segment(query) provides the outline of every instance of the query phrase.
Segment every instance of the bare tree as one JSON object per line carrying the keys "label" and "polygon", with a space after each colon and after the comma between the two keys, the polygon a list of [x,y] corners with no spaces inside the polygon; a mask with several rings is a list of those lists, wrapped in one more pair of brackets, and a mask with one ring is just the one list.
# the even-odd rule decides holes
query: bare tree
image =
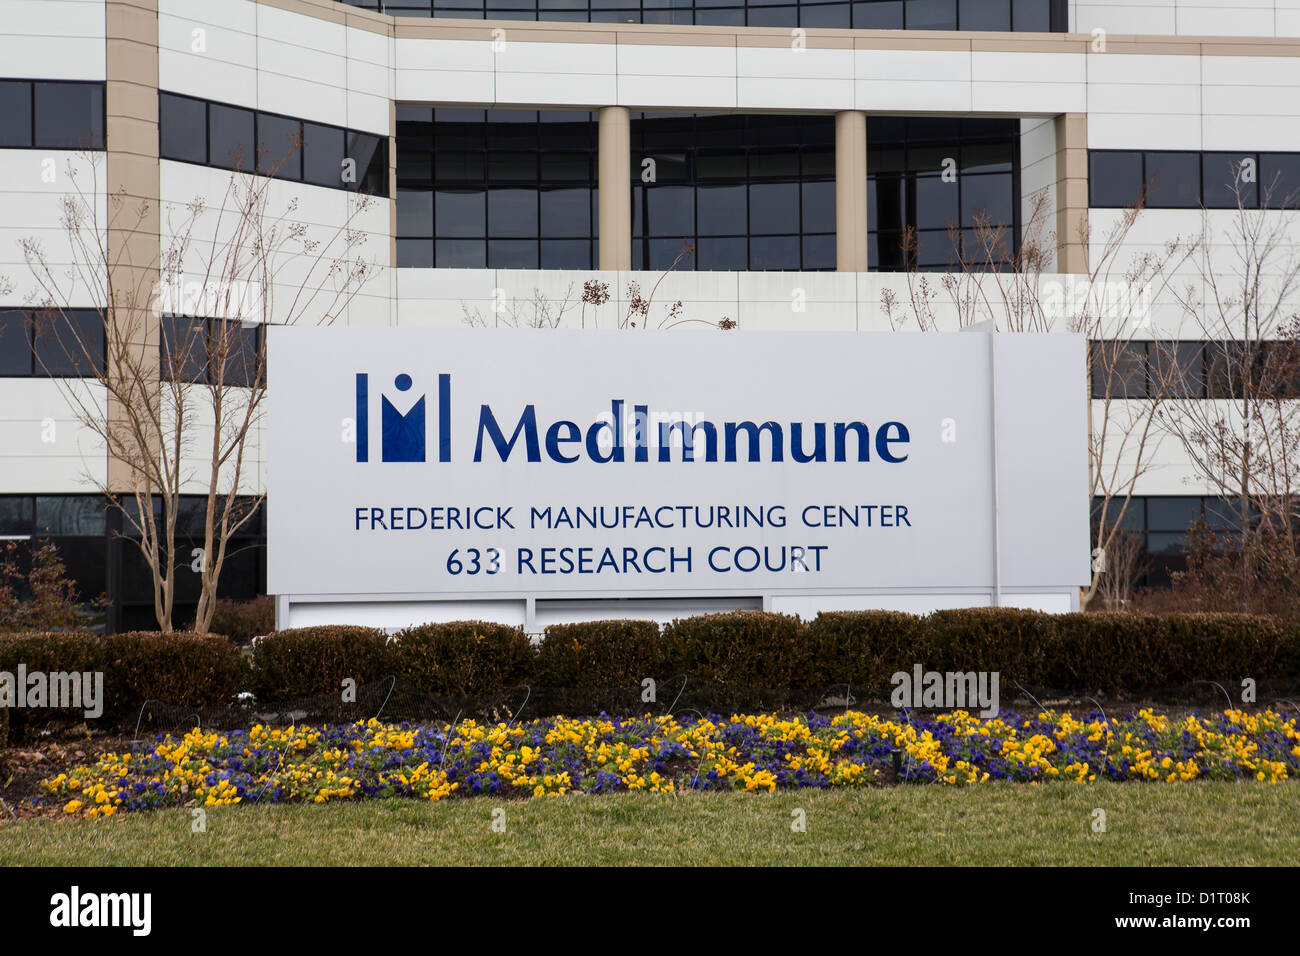
{"label": "bare tree", "polygon": [[[232,537],[248,524],[263,502],[249,443],[263,421],[267,385],[264,331],[267,324],[331,324],[378,269],[362,252],[366,237],[356,220],[374,201],[361,193],[350,197],[345,221],[337,227],[312,227],[298,220],[296,199],[276,204],[273,174],[302,144],[299,139],[279,162],[258,162],[268,174],[254,175],[235,169],[217,202],[196,197],[181,209],[158,210],[121,192],[108,195],[106,214],[100,212],[102,154],[87,154],[90,183],[69,163],[73,192],[62,199],[61,222],[73,253],[70,267],[54,266],[35,239],[20,243],[37,289],[30,299],[36,335],[50,336],[57,354],[95,371],[90,381],[56,378],[77,422],[105,445],[109,460],[109,481],[88,472],[86,479],[117,507],[151,574],[155,616],[161,630],[172,631],[178,573],[194,570],[201,580],[194,629],[206,634],[215,608],[218,585]],[[179,555],[176,538],[182,516],[182,494],[196,491],[203,501],[202,548],[197,556]],[[102,333],[69,320],[75,299],[88,295],[104,307]]]}
{"label": "bare tree", "polygon": [[[1094,236],[1088,224],[1080,222],[1078,240],[1091,251],[1088,273],[1076,276],[1047,274],[1058,239],[1048,222],[1053,212],[1045,191],[1033,195],[1018,247],[1006,227],[994,225],[984,213],[978,215],[969,237],[954,225],[948,229],[954,255],[947,271],[931,277],[913,267],[908,270],[906,302],[890,289],[883,290],[881,308],[892,329],[964,329],[986,322],[997,332],[1070,332],[1084,335],[1089,342],[1088,380],[1080,384],[1089,391],[1089,459],[1090,499],[1095,503],[1093,576],[1079,598],[1085,610],[1101,586],[1110,549],[1114,548],[1139,480],[1150,470],[1163,432],[1157,427],[1161,406],[1178,391],[1182,370],[1169,361],[1146,361],[1146,341],[1151,334],[1151,305],[1160,299],[1195,248],[1195,242],[1175,236],[1157,252],[1141,251],[1125,256],[1128,240],[1145,207],[1145,189],[1132,207],[1125,209],[1102,237]],[[902,242],[906,261],[916,262],[916,231],[909,229]]]}
{"label": "bare tree", "polygon": [[[1181,442],[1191,462],[1197,480],[1233,504],[1238,565],[1243,583],[1254,578],[1253,564],[1265,537],[1296,554],[1296,525],[1300,518],[1300,317],[1297,313],[1297,294],[1300,290],[1300,211],[1296,209],[1298,194],[1280,195],[1277,180],[1257,184],[1244,166],[1235,165],[1218,171],[1235,197],[1236,208],[1229,213],[1202,210],[1203,243],[1194,261],[1196,282],[1179,297],[1188,324],[1205,344],[1204,369],[1207,401],[1177,403],[1165,411],[1164,420]],[[1231,222],[1216,230],[1214,224],[1227,214]]]}

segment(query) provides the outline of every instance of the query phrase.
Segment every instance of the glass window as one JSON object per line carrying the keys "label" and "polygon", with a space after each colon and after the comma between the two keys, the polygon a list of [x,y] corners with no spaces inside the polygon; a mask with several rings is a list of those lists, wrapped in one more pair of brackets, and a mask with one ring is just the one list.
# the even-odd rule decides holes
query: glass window
{"label": "glass window", "polygon": [[1092,394],[1094,398],[1141,398],[1147,396],[1147,352],[1145,342],[1110,341],[1092,343],[1090,362],[1092,381]]}
{"label": "glass window", "polygon": [[29,82],[13,80],[0,80],[0,148],[16,148],[32,146],[32,86]]}
{"label": "glass window", "polygon": [[[1052,32],[1052,10],[1053,0],[1012,0],[1012,29],[1018,32]],[[1059,29],[1066,30],[1063,23]]]}
{"label": "glass window", "polygon": [[1005,32],[1012,30],[1010,0],[959,0],[958,16],[960,28],[964,30],[994,31]]}
{"label": "glass window", "polygon": [[870,0],[870,2],[853,2],[852,25],[854,29],[904,29],[903,4],[902,0]]}
{"label": "glass window", "polygon": [[92,377],[102,372],[104,365],[104,325],[102,315],[97,310],[75,309],[54,313],[46,312],[37,315],[33,331],[33,342],[37,373],[58,377]]}
{"label": "glass window", "polygon": [[1090,194],[1089,203],[1092,207],[1115,208],[1131,207],[1140,198],[1143,181],[1142,153],[1133,151],[1091,151],[1089,157],[1090,162],[1089,179]]}
{"label": "glass window", "polygon": [[429,237],[433,235],[433,193],[427,189],[398,189],[396,206],[397,220],[397,237]]}
{"label": "glass window", "polygon": [[1207,208],[1236,209],[1240,200],[1245,208],[1255,208],[1258,204],[1258,159],[1255,154],[1210,152],[1203,155],[1203,191],[1204,203]]}
{"label": "glass window", "polygon": [[441,268],[485,268],[487,264],[486,242],[482,240],[464,240],[454,239],[446,240],[439,238],[436,243],[436,267]]}
{"label": "glass window", "polygon": [[488,243],[488,258],[487,267],[492,268],[515,269],[539,269],[539,241],[532,239],[490,239]]}
{"label": "glass window", "polygon": [[916,176],[914,183],[915,204],[916,210],[914,223],[918,229],[945,229],[951,225],[959,225],[960,213],[958,184],[954,182],[945,182],[939,175]]}
{"label": "glass window", "polygon": [[302,125],[300,121],[259,112],[257,119],[257,171],[278,178],[297,181],[302,180]]}
{"label": "glass window", "polygon": [[33,357],[30,339],[30,332],[27,312],[15,310],[0,311],[0,376],[29,376],[33,374]]}
{"label": "glass window", "polygon": [[659,185],[642,189],[646,213],[645,233],[650,236],[672,236],[683,237],[693,235],[695,231],[694,202],[694,190],[689,187],[667,186]]}
{"label": "glass window", "polygon": [[32,534],[34,530],[34,521],[33,498],[29,496],[0,495],[0,535],[17,535]]}
{"label": "glass window", "polygon": [[264,374],[260,361],[260,326],[238,322],[212,319],[209,330],[209,354],[212,360],[214,378],[216,373],[218,357],[225,356],[220,365],[223,383],[237,387],[250,387],[258,381],[260,371]]}
{"label": "glass window", "polygon": [[207,378],[208,354],[207,319],[178,316],[163,316],[160,322],[161,374],[164,380],[190,382],[205,382]]}
{"label": "glass window", "polygon": [[1200,154],[1192,152],[1153,152],[1146,153],[1145,164],[1145,174],[1148,187],[1148,206],[1152,208],[1196,208],[1200,206],[1200,189],[1201,183]]}
{"label": "glass window", "polygon": [[164,93],[159,93],[159,131],[160,155],[164,158],[193,163],[203,164],[207,163],[207,107],[205,101]]}
{"label": "glass window", "polygon": [[[807,28],[849,28],[851,24],[851,6],[841,0],[832,3],[811,5],[801,5],[797,8],[799,13],[799,26]],[[757,8],[750,7],[750,24],[754,25],[753,16]],[[793,23],[780,22],[772,25],[785,26],[793,26]]]}
{"label": "glass window", "polygon": [[836,228],[835,183],[833,179],[828,181],[814,182],[803,182],[802,187],[802,228],[805,233],[833,233]]}
{"label": "glass window", "polygon": [[698,227],[700,235],[744,235],[748,232],[747,219],[748,200],[746,185],[739,184],[723,186],[700,186],[697,191],[698,211]]}
{"label": "glass window", "polygon": [[255,164],[254,147],[254,122],[253,111],[211,102],[208,111],[209,146],[208,164],[225,169],[251,170]]}
{"label": "glass window", "polygon": [[433,268],[435,264],[434,257],[434,241],[430,239],[420,239],[398,238],[396,244],[397,260],[396,265],[400,268]]}
{"label": "glass window", "polygon": [[1014,223],[1014,186],[1011,173],[965,175],[960,178],[962,211],[962,224],[978,224],[982,216],[986,216],[990,224],[1010,226]]}
{"label": "glass window", "polygon": [[488,190],[488,223],[487,236],[492,237],[537,237],[539,232],[538,211],[538,193],[536,189],[521,189],[506,188]]}
{"label": "glass window", "polygon": [[750,187],[750,231],[755,234],[798,234],[800,227],[800,184],[796,182],[783,183],[756,183]]}
{"label": "glass window", "polygon": [[544,237],[586,237],[592,235],[590,190],[585,187],[577,188],[543,189],[540,194],[541,209],[540,216],[540,234]]}
{"label": "glass window", "polygon": [[440,190],[435,195],[434,235],[439,238],[450,237],[482,237],[486,235],[486,192],[482,190]]}
{"label": "glass window", "polygon": [[35,85],[35,106],[34,145],[38,147],[74,149],[96,149],[104,146],[104,86],[98,83],[50,82],[36,81]]}
{"label": "glass window", "polygon": [[1160,496],[1147,498],[1147,517],[1149,530],[1160,532],[1184,532],[1201,519],[1201,498],[1189,496]]}
{"label": "glass window", "polygon": [[101,535],[105,534],[106,500],[99,495],[65,495],[61,496],[38,496],[35,500],[36,526],[39,533],[64,536],[80,536]]}
{"label": "glass window", "polygon": [[1260,155],[1259,182],[1264,205],[1269,208],[1300,208],[1300,153],[1264,153]]}
{"label": "glass window", "polygon": [[[345,131],[339,128],[303,122],[303,142],[302,151],[303,181],[317,185],[337,187],[348,183],[344,179]],[[348,172],[359,179],[364,170],[355,169]]]}
{"label": "glass window", "polygon": [[956,0],[906,0],[905,12],[907,29],[957,30]]}

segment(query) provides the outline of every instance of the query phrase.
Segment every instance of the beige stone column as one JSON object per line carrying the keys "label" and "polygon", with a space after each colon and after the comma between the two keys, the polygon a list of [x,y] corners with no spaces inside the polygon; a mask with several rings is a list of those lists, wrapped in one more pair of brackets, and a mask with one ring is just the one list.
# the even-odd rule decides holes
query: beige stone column
{"label": "beige stone column", "polygon": [[[106,167],[104,182],[109,196],[107,246],[114,302],[107,304],[106,320],[115,322],[141,350],[144,364],[158,367],[159,327],[153,307],[160,262],[160,182],[158,144],[158,0],[107,0],[106,7]],[[129,470],[125,463],[109,456],[108,484],[115,491],[130,491]],[[122,413],[109,404],[110,421]]]}
{"label": "beige stone column", "polygon": [[836,173],[836,231],[837,271],[863,272],[868,270],[866,114],[859,111],[842,111],[835,115],[836,147],[835,167]]}
{"label": "beige stone column", "polygon": [[599,266],[601,270],[631,270],[630,114],[626,107],[611,106],[599,109],[598,157],[598,214]]}
{"label": "beige stone column", "polygon": [[1058,115],[1054,119],[1056,146],[1056,198],[1057,268],[1060,273],[1083,274],[1088,273],[1088,250],[1085,238],[1088,221],[1088,162],[1086,113],[1067,113]]}

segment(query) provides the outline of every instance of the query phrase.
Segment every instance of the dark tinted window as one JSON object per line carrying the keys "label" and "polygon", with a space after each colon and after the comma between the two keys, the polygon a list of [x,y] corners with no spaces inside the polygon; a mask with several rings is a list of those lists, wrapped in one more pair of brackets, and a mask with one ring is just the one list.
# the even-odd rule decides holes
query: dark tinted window
{"label": "dark tinted window", "polygon": [[207,162],[207,109],[205,101],[163,93],[159,93],[159,106],[160,155],[164,158],[201,164]]}
{"label": "dark tinted window", "polygon": [[218,356],[224,356],[221,370],[222,382],[228,385],[246,387],[256,384],[259,379],[259,371],[265,372],[260,363],[260,352],[261,338],[259,325],[248,325],[235,321],[225,321],[214,319],[209,322],[208,352],[214,377],[217,373]]}
{"label": "dark tinted window", "polygon": [[903,29],[904,25],[903,0],[872,0],[872,2],[857,2],[853,4],[852,26],[856,29]]}
{"label": "dark tinted window", "polygon": [[0,495],[0,535],[25,535],[34,533],[34,517],[33,498],[29,496]]}
{"label": "dark tinted window", "polygon": [[37,81],[35,85],[35,146],[47,148],[82,149],[102,148],[104,143],[104,86],[98,83],[44,82]]}
{"label": "dark tinted window", "polygon": [[959,13],[961,30],[999,31],[1003,32],[1011,30],[1011,0],[959,0]]}
{"label": "dark tinted window", "polygon": [[32,88],[30,82],[18,81],[0,80],[0,148],[28,147],[32,145]]}
{"label": "dark tinted window", "polygon": [[278,178],[298,181],[302,179],[301,123],[297,120],[265,114],[258,114],[257,121],[258,150],[257,161],[257,171]]}
{"label": "dark tinted window", "polygon": [[1236,209],[1239,202],[1246,208],[1255,208],[1258,204],[1258,161],[1255,154],[1210,152],[1203,155],[1203,193],[1204,205],[1209,208]]}
{"label": "dark tinted window", "polygon": [[27,313],[15,310],[0,311],[0,376],[30,376],[33,372],[33,357],[31,347]]}
{"label": "dark tinted window", "polygon": [[161,375],[166,380],[190,382],[206,382],[208,359],[207,332],[207,320],[200,318],[163,316],[160,323]]}
{"label": "dark tinted window", "polygon": [[104,365],[104,327],[102,314],[96,310],[77,310],[37,314],[33,327],[33,342],[36,374],[45,374],[56,377],[92,377],[102,372]]}
{"label": "dark tinted window", "polygon": [[[1054,26],[1051,8],[1054,0],[1012,0],[1012,29],[1019,32],[1051,32]],[[1058,28],[1062,33],[1066,29],[1063,21]]]}
{"label": "dark tinted window", "polygon": [[345,143],[345,133],[342,129],[309,123],[303,123],[303,180],[318,185],[336,187],[343,184]]}
{"label": "dark tinted window", "polygon": [[103,535],[105,528],[106,500],[98,495],[66,495],[62,496],[38,496],[35,500],[36,527],[39,532],[52,535],[75,536]]}
{"label": "dark tinted window", "polygon": [[346,158],[355,161],[356,185],[346,184],[350,188],[378,196],[387,196],[389,189],[389,175],[387,155],[388,139],[370,134],[353,132],[348,134]]}
{"label": "dark tinted window", "polygon": [[212,103],[208,109],[209,135],[209,163],[214,166],[227,169],[239,169],[247,171],[253,169],[256,161],[254,146],[254,115],[252,110]]}
{"label": "dark tinted window", "polygon": [[1300,208],[1300,154],[1263,153],[1260,157],[1259,182],[1262,194],[1269,208]]}
{"label": "dark tinted window", "polygon": [[1094,207],[1128,207],[1134,205],[1141,196],[1143,181],[1143,167],[1142,154],[1138,152],[1104,151],[1092,151],[1089,158],[1090,162],[1089,178],[1090,194],[1089,204]]}
{"label": "dark tinted window", "polygon": [[1146,156],[1145,175],[1148,188],[1148,205],[1152,208],[1196,208],[1200,203],[1201,174],[1199,153],[1181,152],[1147,152]]}
{"label": "dark tinted window", "polygon": [[957,19],[956,0],[906,0],[906,29],[926,29],[953,30],[957,29]]}

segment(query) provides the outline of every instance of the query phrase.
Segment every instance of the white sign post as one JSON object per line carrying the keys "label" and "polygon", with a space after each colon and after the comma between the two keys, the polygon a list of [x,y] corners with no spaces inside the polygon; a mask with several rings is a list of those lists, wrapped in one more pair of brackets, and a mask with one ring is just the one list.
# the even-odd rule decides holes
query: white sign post
{"label": "white sign post", "polygon": [[420,620],[486,617],[535,625],[544,608],[564,607],[575,617],[681,614],[719,602],[799,612],[852,607],[895,607],[911,610],[1000,602],[1068,611],[1089,572],[1087,425],[1083,338],[1074,335],[460,330],[361,328],[272,328],[269,333],[268,586],[280,599],[281,626],[337,620],[393,626]]}

